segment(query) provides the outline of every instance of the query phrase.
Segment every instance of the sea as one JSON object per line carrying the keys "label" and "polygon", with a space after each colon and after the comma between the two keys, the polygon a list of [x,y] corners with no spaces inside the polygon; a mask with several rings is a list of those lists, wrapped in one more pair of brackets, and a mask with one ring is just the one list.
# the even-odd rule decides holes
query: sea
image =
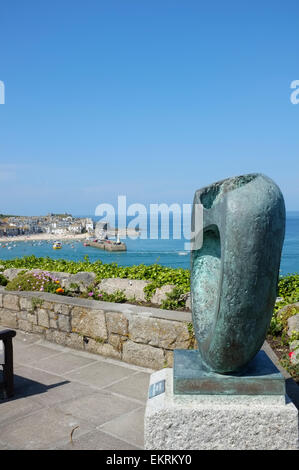
{"label": "sea", "polygon": [[[134,239],[130,237],[124,240],[127,246],[127,252],[109,252],[83,245],[83,240],[59,240],[59,235],[57,240],[62,242],[62,250],[53,250],[53,241],[9,241],[0,245],[0,261],[27,256],[58,258],[77,261],[82,261],[86,254],[91,262],[100,260],[104,263],[116,263],[122,266],[129,266],[142,264],[147,265],[155,263],[174,268],[190,269],[190,252],[188,247],[190,228],[188,222],[182,222],[181,231],[182,236],[178,238],[178,231],[173,229],[172,218],[169,218],[169,237],[165,238],[165,233],[161,228],[160,218],[155,231],[152,227],[152,233],[155,232],[156,238],[150,238],[150,222],[149,217],[141,230],[141,236]],[[287,212],[286,223],[286,232],[281,261],[280,274],[285,275],[299,272],[299,211],[297,212]],[[83,215],[79,217],[91,217],[96,221],[100,219],[96,217]],[[127,223],[133,222],[128,218]]]}

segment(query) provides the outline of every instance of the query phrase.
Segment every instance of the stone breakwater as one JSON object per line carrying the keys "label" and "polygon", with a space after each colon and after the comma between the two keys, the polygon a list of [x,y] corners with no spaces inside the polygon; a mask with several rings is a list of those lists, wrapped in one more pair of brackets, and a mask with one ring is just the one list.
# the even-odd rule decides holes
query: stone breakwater
{"label": "stone breakwater", "polygon": [[1,326],[38,334],[43,338],[49,341],[76,349],[82,350],[121,360],[125,362],[153,369],[160,369],[164,367],[172,367],[174,349],[186,349],[194,347],[194,338],[192,328],[190,328],[191,316],[190,312],[179,312],[125,304],[119,304],[57,295],[47,293],[6,291],[4,287],[0,287],[0,322]]}

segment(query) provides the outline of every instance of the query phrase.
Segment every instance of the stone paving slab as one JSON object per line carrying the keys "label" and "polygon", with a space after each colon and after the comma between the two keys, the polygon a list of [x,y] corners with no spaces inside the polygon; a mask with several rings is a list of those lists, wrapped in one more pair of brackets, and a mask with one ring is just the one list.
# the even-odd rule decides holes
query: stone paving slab
{"label": "stone paving slab", "polygon": [[2,435],[2,427],[8,424],[13,421],[15,421],[33,413],[39,410],[42,410],[43,408],[42,404],[33,399],[29,397],[19,397],[17,400],[17,404],[15,399],[6,401],[6,402],[0,400],[0,427],[1,431],[0,442]]}
{"label": "stone paving slab", "polygon": [[145,406],[137,408],[133,411],[126,414],[121,415],[115,419],[101,426],[100,429],[120,438],[126,440],[140,448],[143,448],[144,444],[144,424]]}
{"label": "stone paving slab", "polygon": [[[15,396],[8,400],[0,399],[0,450],[37,449],[62,449],[77,450],[93,449],[130,450],[143,448],[143,418],[149,380],[152,370],[130,365],[83,351],[78,351],[48,342],[39,336],[17,330],[17,334],[13,341],[14,353],[14,372]],[[0,383],[2,383],[2,371],[0,371]],[[0,384],[0,397],[2,396]]]}
{"label": "stone paving slab", "polygon": [[49,407],[57,404],[93,393],[94,389],[86,384],[73,382],[60,376],[57,376],[38,369],[34,369],[29,366],[20,366],[15,368],[15,400],[21,397],[25,396],[34,398],[35,402],[44,406]]}
{"label": "stone paving slab", "polygon": [[72,441],[64,445],[59,446],[49,450],[137,450],[141,447],[137,447],[127,442],[99,430],[94,430],[78,438],[76,434],[74,433]]}
{"label": "stone paving slab", "polygon": [[149,383],[149,378],[150,380],[149,374],[140,372],[128,378],[118,382],[116,384],[105,387],[105,390],[113,392],[119,394],[145,402],[147,400]]}
{"label": "stone paving slab", "polygon": [[30,346],[19,348],[14,348],[14,363],[19,364],[29,365],[43,358],[47,358],[53,356],[55,356],[59,353],[51,348],[50,348],[36,344],[31,344]]}
{"label": "stone paving slab", "polygon": [[128,377],[136,372],[129,368],[114,364],[97,361],[98,362],[86,366],[65,374],[66,378],[90,385],[98,388],[102,388],[111,384],[118,381]]}
{"label": "stone paving slab", "polygon": [[42,358],[31,363],[33,367],[41,368],[46,371],[50,373],[58,374],[62,374],[69,373],[83,366],[91,364],[96,362],[96,359],[92,358],[83,357],[67,352],[62,352],[55,355],[48,357]]}
{"label": "stone paving slab", "polygon": [[0,450],[10,450],[8,447],[0,442]]}
{"label": "stone paving slab", "polygon": [[92,429],[91,425],[85,421],[76,419],[72,415],[61,412],[54,407],[47,407],[16,420],[1,426],[1,441],[8,446],[16,450],[21,449],[27,450],[46,449],[60,441],[66,441],[70,436],[72,431],[76,426],[78,436],[84,434]]}
{"label": "stone paving slab", "polygon": [[98,426],[111,421],[120,416],[136,409],[139,404],[134,401],[129,401],[125,398],[111,394],[111,393],[99,391],[100,392],[95,392],[86,396],[81,396],[74,400],[69,400],[56,407],[66,414],[70,414],[76,418],[79,419],[85,420]]}

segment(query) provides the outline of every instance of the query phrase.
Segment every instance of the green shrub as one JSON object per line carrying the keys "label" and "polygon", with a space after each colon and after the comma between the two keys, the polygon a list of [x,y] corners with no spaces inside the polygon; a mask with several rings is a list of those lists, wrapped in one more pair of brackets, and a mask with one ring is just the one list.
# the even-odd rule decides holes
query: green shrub
{"label": "green shrub", "polygon": [[109,294],[103,291],[99,291],[96,289],[88,289],[86,292],[82,293],[80,297],[83,298],[88,298],[90,299],[104,301],[118,303],[123,303],[127,301],[127,299],[125,295],[123,290],[117,290],[113,293]]}
{"label": "green shrub", "polygon": [[120,290],[118,290],[111,294],[101,291],[99,293],[99,300],[110,302],[123,303],[127,301],[124,291]]}
{"label": "green shrub", "polygon": [[297,315],[299,310],[291,304],[287,305],[279,306],[280,302],[275,308],[272,316],[269,330],[269,334],[276,336],[281,336],[284,343],[289,343],[290,339],[287,332],[288,330],[288,319],[292,316]]}
{"label": "green shrub", "polygon": [[1,260],[4,269],[13,268],[22,268],[30,270],[37,269],[41,269],[47,271],[66,272],[75,274],[81,271],[94,272],[97,276],[97,281],[106,278],[111,278],[115,277],[124,278],[150,280],[155,283],[156,287],[160,287],[166,284],[180,285],[185,291],[190,289],[190,270],[179,268],[171,268],[156,264],[149,265],[119,266],[115,263],[105,264],[98,260],[93,263],[89,261],[88,256],[84,256],[84,261],[75,261],[59,259],[53,259],[49,257],[36,257],[32,255],[21,258],[16,258],[12,260]]}
{"label": "green shrub", "polygon": [[283,298],[286,303],[287,301],[287,304],[294,303],[299,301],[299,274],[294,274],[290,275],[284,276],[279,279],[278,286],[278,296]]}
{"label": "green shrub", "polygon": [[96,280],[97,283],[106,278],[122,278],[146,280],[152,281],[145,287],[146,298],[149,300],[157,288],[167,284],[175,285],[179,287],[186,293],[190,290],[190,271],[187,269],[166,267],[158,264],[153,264],[148,266],[143,264],[131,266],[118,266],[116,263],[104,264],[99,260],[93,263],[89,261],[88,256],[85,256],[83,261],[75,261],[59,259],[53,259],[49,257],[36,257],[33,255],[25,257],[8,260],[3,260],[1,263],[5,269],[12,268],[22,268],[30,270],[37,269],[41,269],[47,271],[66,272],[75,274],[81,271],[93,272],[97,275]]}
{"label": "green shrub", "polygon": [[175,287],[171,292],[167,293],[166,294],[166,299],[161,302],[161,308],[163,309],[167,309],[176,310],[181,309],[185,307],[186,299],[184,295],[184,291],[183,289],[179,287]]}
{"label": "green shrub", "polygon": [[8,282],[8,280],[4,275],[0,273],[0,285],[2,286],[6,286]]}
{"label": "green shrub", "polygon": [[278,296],[283,299],[275,304],[273,313],[268,333],[274,336],[282,336],[283,341],[287,341],[287,332],[288,326],[287,322],[290,317],[298,313],[298,309],[290,305],[299,302],[299,274],[292,274],[280,278],[278,284]]}
{"label": "green shrub", "polygon": [[289,354],[284,354],[280,362],[282,366],[291,376],[295,381],[299,383],[299,364],[293,364],[290,359]]}

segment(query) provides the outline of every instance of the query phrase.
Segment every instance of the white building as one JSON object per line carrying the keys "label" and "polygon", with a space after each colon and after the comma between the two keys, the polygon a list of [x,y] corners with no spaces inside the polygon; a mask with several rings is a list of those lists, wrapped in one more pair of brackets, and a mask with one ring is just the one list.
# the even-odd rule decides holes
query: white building
{"label": "white building", "polygon": [[77,223],[74,223],[68,226],[68,231],[72,233],[78,233],[76,234],[82,233],[83,227],[82,225]]}
{"label": "white building", "polygon": [[90,233],[94,231],[94,223],[92,219],[91,218],[87,218],[85,223],[85,227],[86,231]]}

